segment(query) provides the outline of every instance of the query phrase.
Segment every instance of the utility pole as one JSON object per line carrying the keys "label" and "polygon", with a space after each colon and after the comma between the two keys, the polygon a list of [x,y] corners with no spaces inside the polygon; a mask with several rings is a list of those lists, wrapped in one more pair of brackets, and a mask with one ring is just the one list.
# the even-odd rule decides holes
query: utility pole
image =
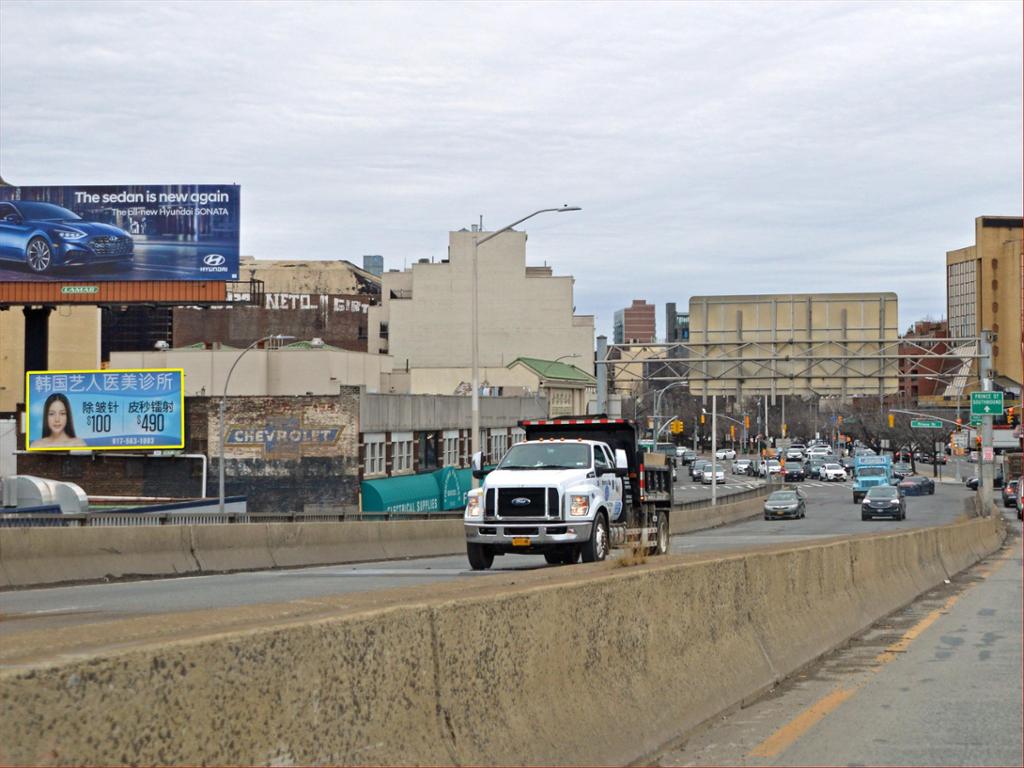
{"label": "utility pole", "polygon": [[[981,435],[982,440],[981,451],[979,458],[979,489],[982,506],[982,516],[989,517],[992,513],[992,504],[994,473],[993,460],[993,417],[990,413],[982,416]],[[982,330],[980,340],[979,376],[983,391],[992,391],[991,367],[992,335],[991,330]]]}

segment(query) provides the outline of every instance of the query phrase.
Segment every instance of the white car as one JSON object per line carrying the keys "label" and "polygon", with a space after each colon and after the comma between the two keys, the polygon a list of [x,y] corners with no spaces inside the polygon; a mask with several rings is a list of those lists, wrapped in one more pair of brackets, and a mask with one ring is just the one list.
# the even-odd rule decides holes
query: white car
{"label": "white car", "polygon": [[[714,474],[714,479],[717,484],[725,483],[725,471],[720,467],[716,467]],[[709,467],[703,470],[701,482],[704,484],[712,484],[712,471],[709,465]]]}
{"label": "white car", "polygon": [[804,453],[801,449],[791,448],[786,451],[785,457],[787,461],[803,461],[804,457]]}
{"label": "white car", "polygon": [[717,450],[715,455],[717,460],[732,460],[736,458],[736,450],[729,448],[723,448]]}
{"label": "white car", "polygon": [[819,476],[822,480],[831,481],[845,481],[848,477],[846,471],[841,465],[833,463],[826,463],[821,467]]}

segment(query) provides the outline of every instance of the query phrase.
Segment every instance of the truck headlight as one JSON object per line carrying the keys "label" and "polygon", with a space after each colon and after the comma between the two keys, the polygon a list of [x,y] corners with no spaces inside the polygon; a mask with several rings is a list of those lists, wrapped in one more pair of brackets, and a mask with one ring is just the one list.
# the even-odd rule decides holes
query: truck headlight
{"label": "truck headlight", "polygon": [[586,516],[589,511],[590,500],[589,496],[583,495],[574,495],[570,497],[570,516]]}
{"label": "truck headlight", "polygon": [[467,504],[465,512],[466,517],[481,517],[481,512],[480,495],[470,495],[467,500]]}

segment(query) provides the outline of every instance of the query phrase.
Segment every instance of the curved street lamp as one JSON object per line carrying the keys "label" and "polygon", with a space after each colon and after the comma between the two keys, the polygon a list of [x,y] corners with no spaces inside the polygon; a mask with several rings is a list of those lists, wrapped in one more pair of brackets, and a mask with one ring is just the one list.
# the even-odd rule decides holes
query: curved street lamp
{"label": "curved street lamp", "polygon": [[[579,207],[565,205],[561,207],[541,209],[491,233],[482,239],[474,238],[472,262],[471,311],[472,332],[471,337],[472,383],[471,418],[471,454],[474,459],[480,451],[480,422],[479,399],[480,394],[479,355],[478,279],[478,250],[479,246],[533,217],[546,212],[566,212],[583,210]],[[478,487],[479,481],[473,477],[472,488]]]}
{"label": "curved street lamp", "polygon": [[270,340],[276,340],[281,341],[294,339],[296,337],[280,334],[272,334],[256,340],[240,353],[234,361],[226,377],[219,407],[219,430],[220,434],[218,470],[218,497],[219,501],[218,508],[219,513],[223,516],[225,509],[225,472],[224,463],[225,441],[225,418],[226,400],[229,382],[232,374],[238,363],[246,353],[261,343]]}

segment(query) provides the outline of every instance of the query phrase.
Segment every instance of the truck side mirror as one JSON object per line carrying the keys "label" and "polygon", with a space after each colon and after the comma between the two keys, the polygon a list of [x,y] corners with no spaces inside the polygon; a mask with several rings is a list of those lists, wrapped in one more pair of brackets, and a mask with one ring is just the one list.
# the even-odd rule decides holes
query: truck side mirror
{"label": "truck side mirror", "polygon": [[628,472],[628,460],[627,455],[624,449],[616,449],[615,454],[616,469],[626,469]]}

